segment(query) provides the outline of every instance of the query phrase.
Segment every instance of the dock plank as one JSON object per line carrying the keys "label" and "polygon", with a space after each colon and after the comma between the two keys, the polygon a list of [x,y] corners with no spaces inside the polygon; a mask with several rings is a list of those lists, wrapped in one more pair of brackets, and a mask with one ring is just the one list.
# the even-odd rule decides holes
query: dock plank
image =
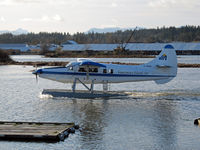
{"label": "dock plank", "polygon": [[74,126],[74,123],[45,123],[27,122],[0,122],[0,139],[3,140],[27,140],[38,140],[43,141],[43,140],[47,141],[50,140],[57,141],[64,140],[64,138],[68,136],[68,130]]}

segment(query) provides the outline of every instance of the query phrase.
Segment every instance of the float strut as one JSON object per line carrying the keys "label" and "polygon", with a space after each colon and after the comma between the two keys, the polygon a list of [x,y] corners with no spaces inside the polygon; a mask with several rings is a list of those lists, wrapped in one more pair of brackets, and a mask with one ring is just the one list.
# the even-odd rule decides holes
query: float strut
{"label": "float strut", "polygon": [[103,81],[103,91],[105,94],[108,90],[108,81]]}
{"label": "float strut", "polygon": [[72,87],[72,91],[75,92],[76,86],[77,77],[76,79],[75,77]]}
{"label": "float strut", "polygon": [[94,80],[92,80],[90,91],[92,94],[93,92],[94,84]]}

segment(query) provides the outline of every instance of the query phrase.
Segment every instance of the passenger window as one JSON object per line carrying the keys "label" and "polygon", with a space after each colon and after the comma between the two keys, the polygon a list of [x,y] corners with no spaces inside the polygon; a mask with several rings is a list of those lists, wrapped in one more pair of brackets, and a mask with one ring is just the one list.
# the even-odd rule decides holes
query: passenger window
{"label": "passenger window", "polygon": [[[98,68],[88,68],[88,71],[91,72],[98,72]],[[82,72],[87,72],[86,68],[79,68],[79,70],[77,71]]]}
{"label": "passenger window", "polygon": [[98,68],[94,68],[94,72],[98,72]]}
{"label": "passenger window", "polygon": [[85,68],[79,68],[79,70],[77,71],[82,72],[86,72]]}
{"label": "passenger window", "polygon": [[113,69],[110,69],[109,71],[112,75],[113,73]]}
{"label": "passenger window", "polygon": [[98,68],[89,68],[89,72],[98,72]]}
{"label": "passenger window", "polygon": [[107,69],[103,69],[103,73],[107,73]]}

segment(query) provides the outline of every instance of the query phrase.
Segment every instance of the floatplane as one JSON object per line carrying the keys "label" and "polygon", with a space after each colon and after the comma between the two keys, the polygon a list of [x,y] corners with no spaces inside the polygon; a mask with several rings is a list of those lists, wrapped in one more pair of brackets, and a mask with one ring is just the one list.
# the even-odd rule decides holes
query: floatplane
{"label": "floatplane", "polygon": [[72,83],[72,89],[70,95],[71,96],[78,92],[76,90],[77,83],[81,84],[87,89],[86,92],[94,95],[94,84],[103,84],[103,93],[108,92],[108,84],[113,83],[133,82],[142,81],[148,81],[152,80],[159,84],[163,84],[168,82],[172,80],[177,74],[177,59],[175,50],[172,45],[165,45],[164,49],[161,52],[156,58],[149,62],[145,64],[139,65],[128,65],[108,64],[95,62],[91,60],[87,59],[77,59],[77,61],[72,62],[68,63],[65,67],[56,67],[39,69],[34,71],[33,74],[42,78],[60,82],[65,83]]}

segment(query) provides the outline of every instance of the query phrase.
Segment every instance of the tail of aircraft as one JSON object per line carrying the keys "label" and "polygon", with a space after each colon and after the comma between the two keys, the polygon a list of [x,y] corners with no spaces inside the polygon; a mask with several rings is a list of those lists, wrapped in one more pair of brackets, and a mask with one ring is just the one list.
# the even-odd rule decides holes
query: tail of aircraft
{"label": "tail of aircraft", "polygon": [[158,57],[153,60],[147,64],[155,67],[154,73],[159,74],[164,74],[169,76],[169,78],[164,79],[160,80],[156,80],[154,81],[158,84],[163,84],[168,82],[172,80],[177,74],[177,61],[176,52],[173,46],[171,45],[166,45],[159,55],[158,56]]}

